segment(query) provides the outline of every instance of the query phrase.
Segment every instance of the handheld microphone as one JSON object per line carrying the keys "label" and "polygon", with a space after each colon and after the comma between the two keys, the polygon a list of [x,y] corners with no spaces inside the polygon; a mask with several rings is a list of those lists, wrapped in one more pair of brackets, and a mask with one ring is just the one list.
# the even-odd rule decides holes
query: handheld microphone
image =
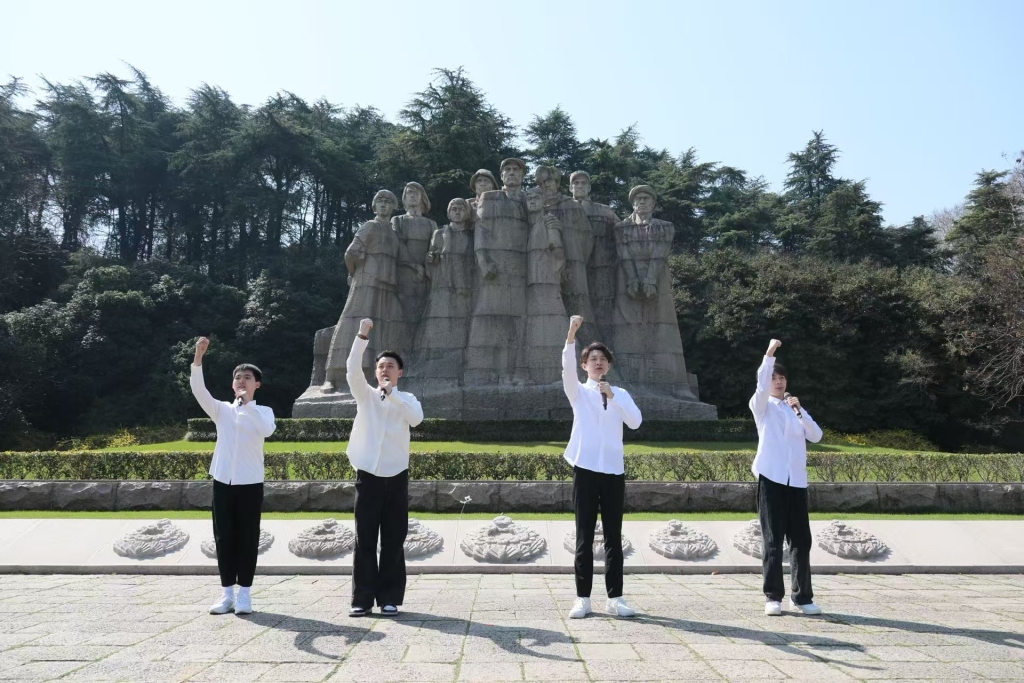
{"label": "handheld microphone", "polygon": [[[604,410],[607,410],[607,395],[602,392],[602,401]],[[599,382],[606,382],[606,374],[602,374],[599,378]]]}
{"label": "handheld microphone", "polygon": [[[794,411],[798,417],[798,418],[802,418],[802,414],[799,407],[797,406],[793,406]],[[784,398],[788,399],[792,396],[789,392],[785,392],[784,394]]]}

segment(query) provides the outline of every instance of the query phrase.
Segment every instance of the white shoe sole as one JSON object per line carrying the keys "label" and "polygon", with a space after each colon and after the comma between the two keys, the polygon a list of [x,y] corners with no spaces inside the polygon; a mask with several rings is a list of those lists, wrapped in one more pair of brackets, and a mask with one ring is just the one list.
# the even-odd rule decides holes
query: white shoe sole
{"label": "white shoe sole", "polygon": [[234,612],[234,606],[225,610],[214,609],[210,609],[208,614],[215,615],[222,615]]}

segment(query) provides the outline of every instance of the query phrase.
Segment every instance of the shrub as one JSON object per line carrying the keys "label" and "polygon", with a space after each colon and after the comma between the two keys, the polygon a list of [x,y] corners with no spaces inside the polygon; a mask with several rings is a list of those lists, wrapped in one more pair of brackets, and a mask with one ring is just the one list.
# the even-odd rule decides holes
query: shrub
{"label": "shrub", "polygon": [[[485,421],[467,421],[436,419],[427,419],[411,431],[411,439],[424,441],[512,442],[568,442],[572,422],[543,420]],[[638,430],[624,430],[624,440],[630,442],[692,441],[696,442],[749,441],[758,439],[753,421],[744,419],[729,419],[709,421],[645,421]],[[352,423],[352,418],[310,418],[288,419],[277,419],[277,428],[269,440],[302,442],[321,441],[344,441],[348,439]],[[217,438],[213,422],[206,418],[188,419],[187,441],[213,441]]]}
{"label": "shrub", "polygon": [[[810,480],[827,482],[900,481],[923,482],[1024,482],[1024,454],[980,454],[813,452],[808,454],[808,472]],[[109,479],[142,480],[186,480],[206,478],[212,454],[208,452],[148,452],[42,451],[38,452],[0,452],[0,479],[82,480]],[[572,468],[559,454],[535,454],[441,452],[410,455],[410,478],[424,480],[571,480]],[[714,482],[754,480],[749,468],[753,457],[749,452],[715,451],[627,454],[626,473],[630,480]],[[264,454],[267,480],[349,480],[355,476],[344,454],[329,452],[272,452]]]}

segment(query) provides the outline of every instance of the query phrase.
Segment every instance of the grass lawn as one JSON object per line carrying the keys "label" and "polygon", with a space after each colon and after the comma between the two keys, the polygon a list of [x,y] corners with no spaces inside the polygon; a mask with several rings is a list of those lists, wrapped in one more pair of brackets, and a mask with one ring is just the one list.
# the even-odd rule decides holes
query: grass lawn
{"label": "grass lawn", "polygon": [[[411,441],[411,453],[440,452],[511,453],[541,453],[562,454],[566,443],[558,442],[493,443],[445,442]],[[753,454],[756,450],[756,442],[648,442],[644,443],[625,443],[626,454],[691,451],[697,452],[718,451],[747,451]],[[265,442],[264,451],[269,452],[287,452],[292,451],[315,452],[344,452],[347,446],[346,441],[316,442],[272,442]],[[178,441],[105,449],[102,451],[213,451],[214,442]],[[860,446],[808,444],[809,451],[896,453],[901,451],[894,449]]]}
{"label": "grass lawn", "polygon": [[[132,511],[108,512],[20,511],[0,511],[0,519],[162,519],[210,519],[210,511]],[[858,513],[810,513],[811,520],[947,520],[968,521],[1007,520],[1022,521],[1021,515],[1001,514],[902,514]],[[627,521],[666,521],[672,519],[687,521],[744,521],[756,518],[756,513],[736,512],[682,513],[626,513],[623,518]],[[261,518],[275,520],[320,520],[330,517],[343,520],[352,520],[352,512],[307,512],[281,513],[265,512]],[[494,518],[497,513],[467,513],[462,515],[450,513],[410,512],[410,516],[425,520],[486,520]],[[515,520],[547,520],[570,521],[574,519],[572,512],[560,513],[509,513]]]}

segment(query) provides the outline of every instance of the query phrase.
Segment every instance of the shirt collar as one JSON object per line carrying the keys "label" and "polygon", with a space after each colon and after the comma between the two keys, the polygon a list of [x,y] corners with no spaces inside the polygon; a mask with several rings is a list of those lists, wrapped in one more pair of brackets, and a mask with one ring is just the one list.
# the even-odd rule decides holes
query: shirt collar
{"label": "shirt collar", "polygon": [[588,387],[593,388],[597,388],[598,384],[599,383],[592,379],[589,378],[589,376],[585,385]]}

